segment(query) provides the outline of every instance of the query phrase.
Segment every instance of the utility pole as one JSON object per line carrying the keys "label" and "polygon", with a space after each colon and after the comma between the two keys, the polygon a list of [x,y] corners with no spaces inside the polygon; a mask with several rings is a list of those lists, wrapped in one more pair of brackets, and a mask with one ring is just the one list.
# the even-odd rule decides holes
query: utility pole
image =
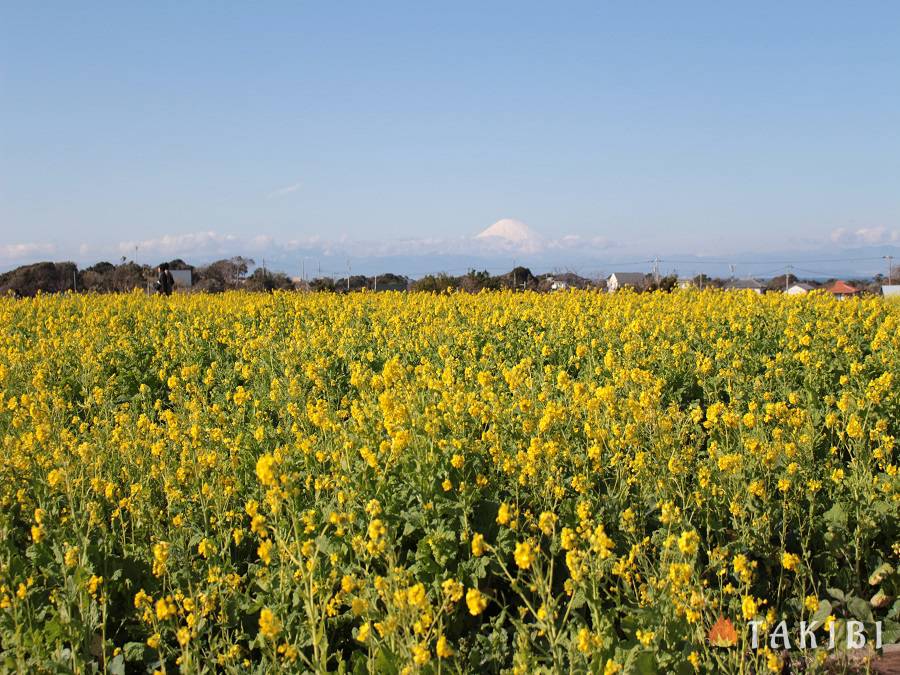
{"label": "utility pole", "polygon": [[785,278],[785,292],[787,292],[789,287],[789,283],[790,269],[791,271],[793,267],[792,265],[788,265],[786,269]]}
{"label": "utility pole", "polygon": [[377,279],[378,275],[376,274],[375,273],[374,280],[374,291],[377,292]]}
{"label": "utility pole", "polygon": [[733,264],[729,264],[729,265],[731,276],[732,281],[734,278],[735,269],[735,265]]}
{"label": "utility pole", "polygon": [[657,290],[659,289],[659,258],[657,255],[654,260],[654,279]]}
{"label": "utility pole", "polygon": [[893,264],[892,266],[893,255],[887,255],[883,257],[888,260],[888,285],[892,285],[892,270]]}
{"label": "utility pole", "polygon": [[347,292],[351,291],[350,290],[350,283],[351,267],[349,257],[347,260]]}
{"label": "utility pole", "polygon": [[305,258],[302,258],[301,263],[301,278],[304,282],[306,281],[305,268]]}

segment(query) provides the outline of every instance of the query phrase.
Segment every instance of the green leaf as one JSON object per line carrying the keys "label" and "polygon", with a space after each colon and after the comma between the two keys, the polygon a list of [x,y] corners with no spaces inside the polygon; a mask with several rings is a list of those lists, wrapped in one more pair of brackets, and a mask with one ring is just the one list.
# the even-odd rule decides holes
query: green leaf
{"label": "green leaf", "polygon": [[846,529],[848,518],[847,513],[842,504],[836,502],[829,510],[824,513],[824,518],[830,529]]}
{"label": "green leaf", "polygon": [[882,627],[882,645],[892,645],[900,641],[900,623],[890,620],[884,620]]}
{"label": "green leaf", "polygon": [[826,591],[831,597],[840,602],[844,602],[846,598],[844,593],[840,589],[834,588],[827,588]]}
{"label": "green leaf", "polygon": [[658,672],[657,665],[653,653],[638,645],[629,650],[623,665],[623,672],[627,674],[642,675],[652,675]]}
{"label": "green leaf", "polygon": [[811,618],[811,623],[814,622],[820,625],[822,625],[831,613],[832,609],[831,603],[827,600],[821,600],[817,609]]}
{"label": "green leaf", "polygon": [[125,659],[122,653],[114,657],[109,663],[106,671],[112,675],[125,675]]}
{"label": "green leaf", "polygon": [[387,646],[382,646],[377,653],[375,657],[375,671],[381,673],[390,674],[392,675],[398,672],[397,664],[399,663],[399,659],[389,650]]}
{"label": "green leaf", "polygon": [[848,600],[848,608],[852,615],[856,618],[870,623],[874,621],[870,605],[864,598],[854,597]]}
{"label": "green leaf", "polygon": [[124,644],[123,649],[124,659],[131,662],[136,661],[142,661],[144,657],[145,645],[143,642],[129,642]]}

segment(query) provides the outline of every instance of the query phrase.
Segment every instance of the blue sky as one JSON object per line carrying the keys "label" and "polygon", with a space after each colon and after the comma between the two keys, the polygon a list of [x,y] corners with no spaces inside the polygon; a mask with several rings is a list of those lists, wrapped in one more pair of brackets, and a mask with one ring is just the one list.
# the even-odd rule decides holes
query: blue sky
{"label": "blue sky", "polygon": [[900,238],[900,4],[893,2],[590,2],[518,2],[17,3],[0,1],[0,265],[48,258],[111,259],[138,244],[138,259],[171,253],[210,255],[244,248],[258,256],[270,249],[365,253],[373,241],[386,253],[466,253],[469,239],[500,218],[517,218],[561,252],[567,240],[582,251],[649,256],[669,252],[712,255],[894,243]]}

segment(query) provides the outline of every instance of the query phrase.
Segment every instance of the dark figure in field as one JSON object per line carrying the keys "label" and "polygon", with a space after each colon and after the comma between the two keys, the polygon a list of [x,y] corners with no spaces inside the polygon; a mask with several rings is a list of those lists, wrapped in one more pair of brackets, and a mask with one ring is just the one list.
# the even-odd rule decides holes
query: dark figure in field
{"label": "dark figure in field", "polygon": [[158,280],[155,285],[157,291],[162,294],[168,296],[173,292],[175,282],[173,276],[169,270],[169,266],[168,263],[162,263],[158,269],[159,275]]}

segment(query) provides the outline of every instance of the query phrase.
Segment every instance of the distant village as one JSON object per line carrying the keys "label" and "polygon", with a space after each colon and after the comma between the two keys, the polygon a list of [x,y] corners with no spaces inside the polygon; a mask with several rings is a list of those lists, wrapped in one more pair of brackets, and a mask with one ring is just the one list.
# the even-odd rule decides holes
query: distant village
{"label": "distant village", "polygon": [[[506,289],[549,293],[573,289],[592,289],[614,293],[626,289],[636,292],[715,288],[731,291],[749,291],[759,294],[777,292],[799,296],[814,291],[822,291],[841,299],[863,295],[900,296],[900,284],[894,284],[893,268],[886,278],[880,275],[867,279],[801,279],[790,273],[766,279],[744,278],[713,278],[703,274],[691,277],[629,271],[615,271],[607,275],[589,278],[568,271],[534,275],[528,267],[518,266],[503,274],[492,275],[488,271],[472,269],[459,277],[440,273],[413,279],[397,274],[296,277],[269,270],[244,257],[232,257],[201,266],[193,266],[180,259],[167,261],[178,293],[218,293],[230,290],[265,292],[288,290],[307,292],[410,291],[441,292],[452,290],[471,292]],[[28,297],[41,293],[75,292],[80,293],[153,292],[158,268],[122,259],[119,264],[101,262],[83,269],[71,262],[43,262],[21,266],[0,275],[0,295]]]}

